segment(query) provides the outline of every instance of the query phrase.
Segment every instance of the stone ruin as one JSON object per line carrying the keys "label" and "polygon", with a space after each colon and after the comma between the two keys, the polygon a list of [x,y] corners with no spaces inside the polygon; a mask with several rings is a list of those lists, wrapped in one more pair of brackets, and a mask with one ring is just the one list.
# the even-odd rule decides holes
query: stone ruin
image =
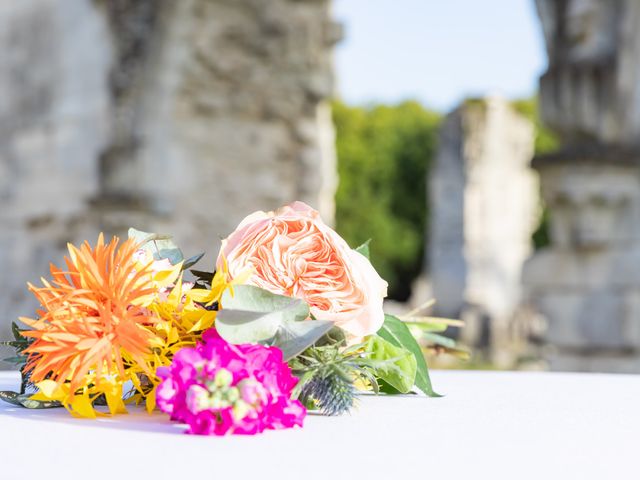
{"label": "stone ruin", "polygon": [[548,356],[551,368],[561,370],[640,372],[640,2],[633,0],[538,0],[536,4],[543,28],[550,65],[540,80],[541,111],[545,122],[562,136],[563,145],[560,151],[534,159],[533,165],[540,173],[544,200],[549,208],[551,245],[533,256],[526,265],[523,279],[529,304],[544,315],[547,321],[546,342],[551,346]]}
{"label": "stone ruin", "polygon": [[333,92],[332,49],[341,36],[341,27],[330,18],[330,0],[137,0],[24,0],[0,2],[0,253],[0,338],[7,338],[9,323],[20,315],[31,315],[35,306],[24,285],[46,274],[49,261],[59,262],[67,242],[96,238],[99,230],[122,235],[130,225],[144,230],[173,233],[187,255],[207,251],[203,267],[211,267],[221,238],[230,232],[245,215],[257,209],[272,209],[297,198],[317,207],[328,221],[332,219],[336,173],[333,129],[327,99]]}
{"label": "stone ruin", "polygon": [[513,110],[505,99],[489,98],[465,103],[446,117],[440,133],[438,153],[432,166],[429,185],[431,217],[431,228],[427,258],[433,297],[437,300],[434,310],[435,315],[451,318],[463,318],[467,323],[462,332],[464,342],[478,348],[486,348],[495,354],[504,353],[507,359],[496,356],[493,360],[501,364],[512,361],[506,348],[511,343],[510,326],[521,299],[520,277],[523,264],[531,251],[531,236],[537,224],[539,214],[537,177],[528,165],[533,155],[534,132],[532,123]]}

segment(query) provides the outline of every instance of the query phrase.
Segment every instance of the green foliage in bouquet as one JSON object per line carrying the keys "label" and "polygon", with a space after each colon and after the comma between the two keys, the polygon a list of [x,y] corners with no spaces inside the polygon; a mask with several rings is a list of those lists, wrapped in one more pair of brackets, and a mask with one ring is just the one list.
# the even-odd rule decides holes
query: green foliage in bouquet
{"label": "green foliage in bouquet", "polygon": [[[421,392],[427,396],[438,397],[432,386],[423,349],[415,338],[425,341],[425,346],[437,347],[438,351],[447,348],[451,351],[458,348],[454,341],[439,334],[449,326],[460,324],[455,321],[422,317],[411,317],[408,324],[397,316],[385,315],[384,324],[375,335],[367,336],[361,343],[349,344],[343,332],[332,323],[311,318],[309,307],[303,300],[275,294],[254,286],[239,285],[224,293],[221,302],[223,306],[216,319],[216,329],[223,338],[232,344],[257,343],[279,347],[299,381],[294,393],[309,409],[316,409],[327,415],[338,415],[349,411],[356,403],[358,390],[369,390],[375,393],[402,394]],[[355,249],[369,258],[369,241]],[[207,282],[207,272],[194,272],[202,282]]]}
{"label": "green foliage in bouquet", "polygon": [[261,343],[279,347],[283,352],[284,359],[288,360],[299,354],[312,345],[334,327],[332,322],[319,320],[305,321],[310,316],[309,305],[300,299],[274,294],[260,288],[248,285],[239,285],[224,293],[221,301],[224,307],[217,315],[216,324],[217,331],[224,339],[233,344],[248,343]]}
{"label": "green foliage in bouquet", "polygon": [[31,399],[32,393],[27,392],[32,386],[28,374],[24,370],[27,356],[22,352],[31,344],[33,340],[21,335],[22,331],[14,321],[12,327],[13,340],[4,342],[0,342],[0,345],[12,347],[15,352],[14,356],[2,360],[13,365],[20,369],[21,377],[20,392],[6,391],[0,391],[0,399],[11,404],[32,409],[37,409],[57,407],[61,406],[59,402],[50,402],[34,400]]}
{"label": "green foliage in bouquet", "polygon": [[294,392],[294,397],[298,398],[310,409],[317,409],[325,415],[337,415],[348,412],[355,405],[357,392],[353,382],[360,378],[377,386],[376,380],[359,351],[359,347],[343,350],[339,349],[340,343],[330,343],[323,346],[312,347],[290,362],[293,372],[300,380]]}
{"label": "green foliage in bouquet", "polygon": [[153,256],[154,260],[168,260],[172,265],[176,265],[182,261],[182,269],[186,270],[194,266],[204,256],[204,252],[185,259],[182,251],[173,241],[172,236],[168,235],[146,232],[132,228],[128,229],[128,237],[138,241],[142,250],[147,251]]}
{"label": "green foliage in bouquet", "polygon": [[[454,341],[440,335],[453,321],[420,317],[400,318],[386,314],[382,327],[374,334],[359,340],[352,338],[332,322],[314,318],[307,303],[302,299],[275,294],[251,285],[229,284],[222,295],[200,306],[206,310],[217,310],[215,328],[222,338],[232,344],[259,344],[278,347],[293,373],[300,380],[292,395],[298,398],[310,409],[316,409],[327,415],[338,415],[349,411],[356,404],[359,391],[390,394],[422,393],[433,398],[439,396],[432,388],[423,347],[430,346],[453,351],[457,348]],[[191,266],[200,259],[201,255],[185,260],[181,252],[168,237],[132,230],[129,235],[139,240],[155,260],[169,260],[177,269]],[[0,392],[0,399],[27,408],[48,408],[63,406],[57,399],[34,399],[28,392],[30,385],[28,376],[23,370],[21,392]],[[33,340],[22,335],[23,331],[13,324],[14,340],[4,343],[15,349],[16,355],[8,360],[23,369],[26,359],[23,353]],[[196,287],[205,287],[205,291],[211,289],[217,278],[213,273],[191,270],[196,279]],[[355,250],[369,259],[369,240]],[[105,395],[94,395],[93,405],[106,405]],[[416,338],[428,342],[421,347]]]}
{"label": "green foliage in bouquet", "polygon": [[3,359],[4,361],[13,365],[19,368],[22,375],[20,394],[24,394],[29,386],[29,376],[24,372],[24,368],[27,356],[23,353],[29,346],[33,340],[21,335],[22,329],[14,322],[12,322],[12,334],[14,338],[12,341],[0,342],[0,345],[5,346],[12,347],[15,353],[13,357]]}

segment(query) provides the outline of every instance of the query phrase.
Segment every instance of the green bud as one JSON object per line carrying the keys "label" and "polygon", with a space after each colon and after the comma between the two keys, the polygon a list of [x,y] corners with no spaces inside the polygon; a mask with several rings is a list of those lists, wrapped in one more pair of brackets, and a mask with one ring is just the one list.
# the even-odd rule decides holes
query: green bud
{"label": "green bud", "polygon": [[214,380],[214,387],[226,387],[230,386],[233,380],[233,377],[231,372],[225,369],[220,369],[216,374]]}
{"label": "green bud", "polygon": [[239,389],[235,387],[230,387],[225,393],[225,399],[230,403],[235,403],[240,397],[240,393]]}
{"label": "green bud", "polygon": [[235,420],[241,420],[250,412],[251,408],[247,403],[242,400],[238,400],[233,407],[232,411],[233,417],[234,415]]}

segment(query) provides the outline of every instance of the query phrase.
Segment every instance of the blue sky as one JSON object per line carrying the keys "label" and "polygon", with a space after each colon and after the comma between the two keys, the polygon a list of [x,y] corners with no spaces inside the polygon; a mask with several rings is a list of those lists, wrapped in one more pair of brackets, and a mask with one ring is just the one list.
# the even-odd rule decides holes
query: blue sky
{"label": "blue sky", "polygon": [[532,95],[537,89],[537,78],[547,65],[542,36],[534,5],[534,0],[334,0],[334,16],[345,25],[345,38],[336,48],[336,65],[338,77],[338,94],[348,102],[358,104],[374,102],[396,102],[410,98],[419,100],[428,107],[444,112],[453,108],[465,97],[498,92],[508,98],[518,98]]}

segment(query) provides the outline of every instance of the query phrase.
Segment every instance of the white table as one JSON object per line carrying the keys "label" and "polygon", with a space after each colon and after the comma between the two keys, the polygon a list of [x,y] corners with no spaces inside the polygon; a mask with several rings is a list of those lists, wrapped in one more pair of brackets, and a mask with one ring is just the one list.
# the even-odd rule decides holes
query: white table
{"label": "white table", "polygon": [[[435,386],[446,397],[433,399],[416,396],[363,398],[357,411],[349,416],[333,418],[308,415],[304,429],[270,432],[254,437],[201,437],[182,435],[180,428],[159,413],[150,416],[141,411],[96,421],[74,419],[61,409],[32,411],[0,404],[0,479],[76,479],[150,479],[314,479],[399,478],[530,479],[581,479],[640,478],[640,376],[537,373],[434,371],[432,375]],[[17,375],[0,372],[0,389],[15,388]]]}

